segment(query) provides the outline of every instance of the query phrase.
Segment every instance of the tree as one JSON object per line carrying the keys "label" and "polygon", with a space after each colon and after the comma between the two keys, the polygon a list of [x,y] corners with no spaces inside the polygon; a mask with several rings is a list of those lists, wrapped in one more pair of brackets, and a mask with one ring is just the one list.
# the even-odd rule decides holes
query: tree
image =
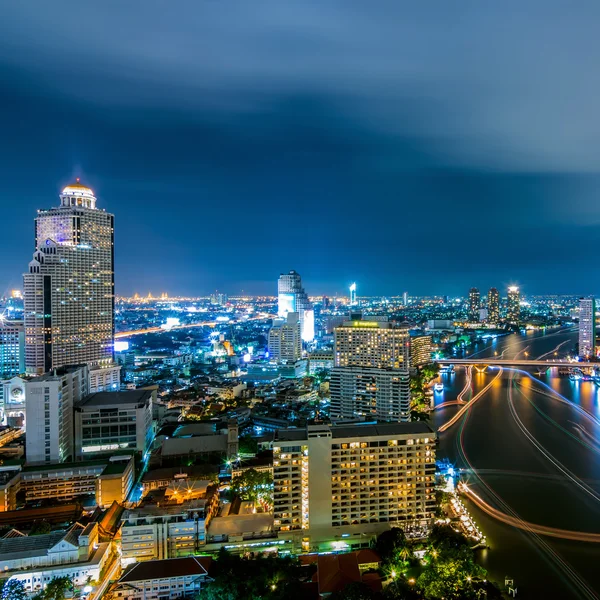
{"label": "tree", "polygon": [[51,532],[51,527],[49,523],[45,520],[35,520],[29,534],[30,536],[41,535],[47,534]]}
{"label": "tree", "polygon": [[57,578],[53,578],[42,592],[35,596],[34,600],[65,600],[67,591],[73,586],[71,579],[68,577],[61,577]]}
{"label": "tree", "polygon": [[407,544],[406,536],[403,530],[399,528],[392,528],[379,535],[373,547],[375,551],[379,554],[385,564],[386,563],[393,562],[397,560],[398,555]]}
{"label": "tree", "polygon": [[373,600],[375,597],[373,592],[369,586],[361,582],[352,582],[344,587],[342,590],[331,595],[331,600]]}
{"label": "tree", "polygon": [[10,579],[5,581],[4,581],[0,590],[0,600],[27,600],[28,596],[24,585],[21,581],[14,579]]}
{"label": "tree", "polygon": [[244,435],[239,438],[239,454],[250,454],[255,455],[258,451],[258,445],[255,439],[248,435]]}
{"label": "tree", "polygon": [[239,475],[233,478],[231,485],[231,491],[243,500],[255,502],[259,501],[272,506],[273,498],[273,477],[267,472],[259,472],[254,469],[249,469],[244,471]]}

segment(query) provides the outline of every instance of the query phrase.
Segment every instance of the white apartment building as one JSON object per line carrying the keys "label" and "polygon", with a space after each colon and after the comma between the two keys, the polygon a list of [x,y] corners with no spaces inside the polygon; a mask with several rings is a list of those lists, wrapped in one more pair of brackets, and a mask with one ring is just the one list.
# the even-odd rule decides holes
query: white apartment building
{"label": "white apartment building", "polygon": [[408,329],[396,326],[388,322],[360,320],[346,321],[334,330],[334,359],[336,367],[358,366],[363,367],[388,368],[408,370],[410,363],[410,338]]}
{"label": "white apartment building", "polygon": [[96,208],[96,199],[91,189],[80,184],[78,179],[75,184],[65,187],[60,195],[60,206],[46,210],[39,210],[36,219],[36,248],[24,280],[25,359],[27,371],[33,374],[41,374],[66,365],[83,364],[109,364],[113,362],[114,312],[114,215]]}
{"label": "white apartment building", "polygon": [[278,362],[295,362],[301,358],[302,354],[302,346],[301,327],[299,313],[295,312],[288,312],[285,319],[274,319],[268,335],[268,348],[270,358]]}
{"label": "white apartment building", "polygon": [[585,357],[595,356],[596,338],[596,316],[595,299],[591,297],[587,298],[580,298],[579,303],[579,357]]}
{"label": "white apartment building", "polygon": [[410,417],[410,378],[407,371],[395,369],[379,369],[371,367],[335,367],[331,373],[330,387],[331,405],[330,410],[331,418],[357,418],[386,421],[408,421]]}
{"label": "white apartment building", "polygon": [[436,435],[424,422],[337,426],[309,426],[305,429],[277,430],[273,444],[274,500],[274,526],[281,538],[285,532],[301,532],[303,551],[313,550],[321,540],[374,536],[391,527],[400,527],[406,530],[424,534],[430,526],[435,510],[435,495],[434,484]]}
{"label": "white apartment building", "polygon": [[87,366],[58,368],[51,373],[23,382],[26,400],[25,410],[27,427],[26,438],[26,459],[28,464],[55,463],[67,461],[74,456],[73,433],[73,409],[88,393],[89,378]]}

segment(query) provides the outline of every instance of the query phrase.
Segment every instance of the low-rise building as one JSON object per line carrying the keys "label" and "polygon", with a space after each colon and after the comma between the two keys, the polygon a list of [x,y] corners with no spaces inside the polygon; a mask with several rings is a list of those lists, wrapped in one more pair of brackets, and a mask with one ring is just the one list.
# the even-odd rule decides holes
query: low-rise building
{"label": "low-rise building", "polygon": [[115,598],[126,600],[172,600],[186,598],[196,598],[204,586],[211,581],[210,574],[212,558],[204,556],[157,560],[132,565],[123,575],[115,586],[111,590]]}

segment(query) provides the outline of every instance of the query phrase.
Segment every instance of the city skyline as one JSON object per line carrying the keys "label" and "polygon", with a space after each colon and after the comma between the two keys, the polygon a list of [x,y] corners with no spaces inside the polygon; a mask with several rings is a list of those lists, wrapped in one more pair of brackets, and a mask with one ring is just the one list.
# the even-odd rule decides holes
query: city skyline
{"label": "city skyline", "polygon": [[[19,286],[23,257],[31,254],[30,219],[77,175],[96,192],[106,210],[117,215],[116,291],[121,296],[152,289],[185,295],[213,292],[265,294],[273,290],[273,275],[295,268],[314,293],[343,293],[355,279],[362,294],[456,294],[476,284],[481,289],[519,284],[526,293],[595,293],[600,283],[593,275],[599,213],[595,200],[599,165],[594,142],[596,81],[586,68],[572,69],[598,45],[592,27],[600,9],[591,6],[586,19],[567,10],[543,11],[544,32],[538,26],[545,3],[516,9],[516,17],[499,7],[473,7],[465,13],[441,7],[435,19],[422,7],[411,7],[410,19],[390,3],[381,14],[354,4],[281,8],[268,2],[258,10],[240,6],[245,27],[231,21],[218,6],[183,4],[186,19],[175,19],[147,6],[143,12],[129,6],[118,17],[106,7],[73,6],[62,15],[57,3],[32,13],[14,4],[0,26],[6,50],[0,53],[2,95],[0,116],[3,138],[1,195],[7,227],[0,281],[6,290]],[[77,30],[81,23],[97,23],[76,57],[59,30]],[[155,47],[157,31],[165,32],[165,56]],[[135,34],[116,35],[130,19],[136,23]],[[147,244],[160,248],[153,261],[145,261]],[[570,250],[577,247],[581,258],[573,263]],[[552,247],[552,270],[543,256]],[[563,38],[560,50],[550,41]]]}

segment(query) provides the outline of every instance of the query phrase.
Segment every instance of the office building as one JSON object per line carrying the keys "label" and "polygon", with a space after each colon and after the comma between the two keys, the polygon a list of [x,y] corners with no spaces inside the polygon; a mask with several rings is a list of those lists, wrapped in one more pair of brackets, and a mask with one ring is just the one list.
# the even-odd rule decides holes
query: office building
{"label": "office building", "polygon": [[479,320],[480,298],[480,291],[476,288],[471,288],[469,292],[468,303],[468,317],[469,321],[473,322],[477,322]]}
{"label": "office building", "polygon": [[65,367],[24,382],[26,402],[26,459],[28,464],[51,463],[65,462],[74,456],[73,434],[73,409],[89,392],[89,375],[86,365],[77,367]]}
{"label": "office building", "polygon": [[36,229],[35,251],[24,279],[25,357],[27,371],[32,374],[41,374],[64,366],[78,364],[111,364],[113,360],[114,314],[114,269],[113,236],[114,216],[96,207],[96,198],[91,189],[81,184],[77,182],[64,188],[61,194],[59,207],[39,211],[35,221]]}
{"label": "office building", "polygon": [[25,372],[25,338],[23,321],[18,321],[4,320],[0,315],[0,379],[7,379]]}
{"label": "office building", "polygon": [[302,354],[301,324],[298,312],[288,312],[285,318],[274,319],[268,335],[268,349],[270,358],[278,362],[294,362],[300,359]]}
{"label": "office building", "polygon": [[115,392],[101,392],[89,395],[74,404],[75,457],[79,459],[114,453],[118,450],[129,450],[144,454],[149,448],[153,437],[152,420],[152,408],[156,393],[156,389],[141,389]]}
{"label": "office building", "polygon": [[432,340],[431,336],[425,335],[420,335],[418,336],[414,336],[410,338],[410,361],[411,367],[416,368],[431,363],[432,344]]}
{"label": "office building", "polygon": [[507,303],[507,320],[509,323],[516,324],[519,322],[520,316],[520,289],[516,286],[511,286],[508,288]]}
{"label": "office building", "polygon": [[334,330],[334,358],[336,367],[345,367],[352,366],[399,369],[408,370],[410,363],[410,338],[408,329],[396,326],[389,322],[356,320],[345,322]]}
{"label": "office building", "polygon": [[13,377],[10,379],[0,381],[0,424],[12,427],[25,427],[26,402],[25,391],[25,379],[18,377]]}
{"label": "office building", "polygon": [[331,371],[330,390],[331,400],[330,415],[332,419],[356,419],[388,421],[408,421],[410,417],[410,378],[408,372],[396,369],[381,369],[370,367],[336,367]]}
{"label": "office building", "polygon": [[302,341],[311,342],[314,338],[314,309],[302,285],[301,277],[296,271],[292,270],[287,274],[281,274],[278,281],[278,317],[286,317],[289,312],[298,312],[300,321]]}
{"label": "office building", "polygon": [[498,290],[494,287],[489,289],[487,297],[487,309],[488,313],[487,318],[488,322],[494,324],[498,324],[500,320],[500,298]]}
{"label": "office building", "polygon": [[588,358],[595,355],[596,337],[596,315],[595,300],[592,296],[587,298],[580,298],[579,303],[579,357]]}
{"label": "office building", "polygon": [[274,527],[281,539],[283,532],[302,531],[302,548],[306,551],[315,549],[320,541],[365,535],[374,535],[393,526],[423,533],[430,527],[435,511],[434,475],[435,471],[435,434],[425,422],[398,423],[328,426],[309,426],[305,429],[277,430],[273,444],[274,490]]}
{"label": "office building", "polygon": [[408,292],[404,291],[406,292],[403,292],[403,304],[405,307],[408,306],[409,301]]}
{"label": "office building", "polygon": [[349,292],[350,306],[357,306],[356,291],[357,288],[356,283],[352,283],[349,288]]}

